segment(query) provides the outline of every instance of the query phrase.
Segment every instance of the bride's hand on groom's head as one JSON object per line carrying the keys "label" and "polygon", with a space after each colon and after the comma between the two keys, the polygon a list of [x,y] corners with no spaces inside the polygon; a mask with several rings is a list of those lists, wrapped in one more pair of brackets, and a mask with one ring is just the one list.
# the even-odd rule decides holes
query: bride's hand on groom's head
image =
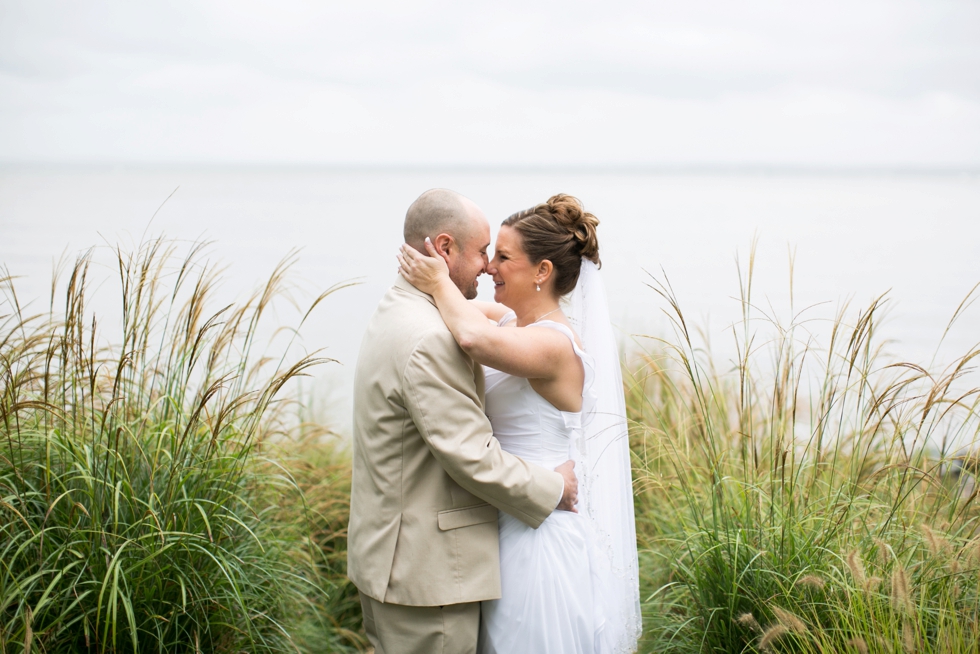
{"label": "bride's hand on groom's head", "polygon": [[564,482],[564,488],[562,497],[556,509],[577,513],[576,505],[577,503],[578,480],[574,472],[575,461],[569,460],[554,469],[563,476]]}
{"label": "bride's hand on groom's head", "polygon": [[450,279],[447,262],[440,256],[429,238],[425,238],[425,245],[428,255],[419,252],[407,243],[402,245],[396,257],[399,263],[398,272],[408,281],[421,291],[431,294],[444,279]]}

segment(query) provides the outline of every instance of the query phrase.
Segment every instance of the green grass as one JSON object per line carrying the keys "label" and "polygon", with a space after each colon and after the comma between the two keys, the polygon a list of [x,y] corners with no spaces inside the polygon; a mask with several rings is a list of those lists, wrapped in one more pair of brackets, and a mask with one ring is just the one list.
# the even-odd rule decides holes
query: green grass
{"label": "green grass", "polygon": [[306,423],[297,430],[294,438],[283,444],[278,456],[304,495],[306,502],[301,512],[298,505],[286,506],[276,520],[286,529],[292,529],[295,541],[308,541],[311,545],[308,551],[320,592],[310,596],[311,601],[302,606],[293,623],[292,633],[300,652],[312,654],[346,651],[363,651],[368,645],[362,629],[360,604],[356,589],[346,577],[347,533],[350,505],[351,466],[348,452],[336,437],[318,425]]}

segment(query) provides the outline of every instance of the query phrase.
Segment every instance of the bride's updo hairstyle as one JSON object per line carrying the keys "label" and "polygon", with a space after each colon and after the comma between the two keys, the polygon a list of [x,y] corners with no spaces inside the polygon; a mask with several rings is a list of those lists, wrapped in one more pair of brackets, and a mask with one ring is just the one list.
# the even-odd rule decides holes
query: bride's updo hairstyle
{"label": "bride's updo hairstyle", "polygon": [[544,260],[550,261],[554,267],[554,288],[558,296],[565,295],[575,289],[579,276],[583,257],[601,266],[596,229],[600,221],[592,214],[586,212],[578,199],[567,194],[556,194],[546,202],[512,215],[501,224],[513,228],[520,234],[523,248],[532,264],[537,264]]}

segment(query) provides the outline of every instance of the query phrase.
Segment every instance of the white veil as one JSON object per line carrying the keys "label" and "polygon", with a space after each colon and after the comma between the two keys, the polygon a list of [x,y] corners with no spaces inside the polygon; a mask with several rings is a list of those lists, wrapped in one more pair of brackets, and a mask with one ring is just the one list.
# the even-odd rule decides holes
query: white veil
{"label": "white veil", "polygon": [[639,585],[628,430],[619,353],[610,319],[605,290],[596,264],[583,258],[579,279],[575,288],[565,301],[566,314],[581,340],[583,348],[595,361],[595,376],[591,389],[586,389],[583,408],[583,436],[573,447],[572,457],[576,462],[576,473],[579,479],[579,512],[588,518],[596,536],[603,563],[608,562],[609,568],[597,581],[604,601],[605,626],[601,638],[605,651],[630,653],[635,651],[642,626],[639,599]]}

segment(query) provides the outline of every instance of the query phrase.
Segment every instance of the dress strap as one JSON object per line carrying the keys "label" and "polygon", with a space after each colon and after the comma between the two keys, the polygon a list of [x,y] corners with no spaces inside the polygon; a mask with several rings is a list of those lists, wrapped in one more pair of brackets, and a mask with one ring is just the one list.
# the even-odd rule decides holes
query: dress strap
{"label": "dress strap", "polygon": [[575,335],[569,327],[559,322],[548,320],[542,320],[531,324],[527,327],[542,327],[552,329],[561,333],[568,337],[575,353],[582,361],[585,374],[583,386],[583,414],[588,415],[594,407],[594,392],[593,383],[595,379],[595,361],[592,356],[580,348],[576,341]]}
{"label": "dress strap", "polygon": [[553,329],[562,333],[570,340],[576,354],[583,359],[588,356],[578,345],[574,334],[569,327],[559,322],[548,320],[541,320],[534,323],[529,324],[528,327],[536,326]]}
{"label": "dress strap", "polygon": [[[550,320],[540,320],[526,326],[529,327],[542,327],[552,329],[558,331],[566,336],[571,343],[574,352],[583,362],[586,372],[586,383],[585,387],[587,390],[593,379],[595,366],[593,358],[586,352],[579,347],[575,335],[569,327],[561,323]],[[516,313],[513,311],[509,311],[496,323],[501,327],[516,319]]]}

